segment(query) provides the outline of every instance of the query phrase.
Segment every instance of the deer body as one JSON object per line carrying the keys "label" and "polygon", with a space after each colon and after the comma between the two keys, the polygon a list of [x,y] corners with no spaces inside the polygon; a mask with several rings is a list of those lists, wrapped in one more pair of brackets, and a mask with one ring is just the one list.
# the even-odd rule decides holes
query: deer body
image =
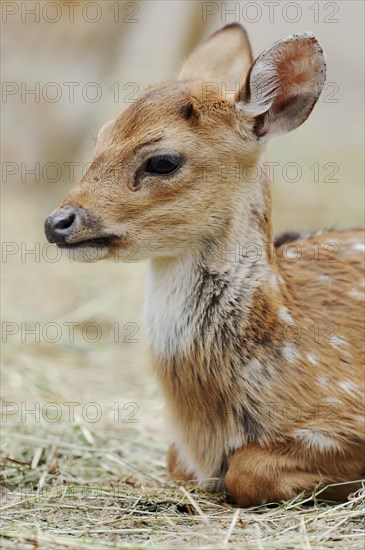
{"label": "deer body", "polygon": [[[224,264],[204,258],[188,269],[182,264],[152,266],[150,286],[152,301],[147,300],[147,322],[152,343],[152,360],[165,395],[169,420],[173,427],[174,446],[170,451],[170,468],[178,478],[189,477],[211,482],[208,487],[220,487],[227,472],[229,460],[238,449],[259,445],[265,450],[275,447],[290,458],[299,456],[305,467],[303,478],[284,491],[267,491],[269,482],[276,484],[280,469],[264,473],[267,461],[262,459],[260,479],[266,486],[262,498],[289,497],[306,488],[308,471],[313,467],[314,484],[360,479],[364,474],[363,407],[362,403],[363,379],[360,327],[363,321],[359,303],[348,301],[347,296],[362,297],[361,262],[357,247],[363,237],[362,232],[327,233],[297,242],[306,258],[307,268],[293,281],[295,266],[280,269],[280,259],[275,258],[273,267],[247,269],[240,264]],[[341,243],[354,258],[348,267],[348,258],[338,259],[328,267],[326,251],[320,259],[313,256],[313,243],[325,246],[328,242]],[[238,499],[240,503],[249,504],[257,502],[259,485],[252,487],[253,494]],[[343,278],[341,291],[328,292],[332,280],[338,280],[340,274]],[[340,308],[343,322],[335,325],[330,321]],[[153,300],[163,295],[157,291],[160,284],[165,299],[154,304]],[[260,453],[256,449],[254,461],[260,461]],[[273,450],[268,456],[271,461],[278,451]],[[316,329],[322,331],[316,342]],[[163,323],[167,318],[168,323],[163,331]]]}
{"label": "deer body", "polygon": [[[267,138],[297,128],[309,115],[324,83],[325,57],[315,38],[307,32],[277,43],[253,62],[245,31],[238,25],[229,25],[204,42],[185,63],[178,81],[150,88],[115,121],[106,125],[99,134],[95,157],[87,174],[46,222],[46,237],[82,260],[91,260],[84,250],[97,250],[96,260],[137,249],[139,259],[150,258],[147,287],[146,316],[151,361],[165,397],[172,438],[167,467],[177,479],[195,478],[212,490],[226,488],[238,504],[244,506],[289,498],[324,483],[355,482],[326,492],[332,498],[343,498],[365,473],[363,334],[363,234],[360,230],[298,235],[290,249],[291,236],[273,246],[271,218],[271,195],[262,160]],[[235,97],[222,97],[222,86],[204,86],[204,81],[223,84],[241,83]]]}

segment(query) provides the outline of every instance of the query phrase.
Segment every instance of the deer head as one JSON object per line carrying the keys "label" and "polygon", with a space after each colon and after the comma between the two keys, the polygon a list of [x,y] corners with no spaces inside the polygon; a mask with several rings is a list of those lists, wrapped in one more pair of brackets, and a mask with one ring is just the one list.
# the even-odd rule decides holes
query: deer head
{"label": "deer head", "polygon": [[99,133],[93,160],[86,174],[69,193],[59,208],[46,219],[45,228],[47,239],[64,249],[71,250],[76,260],[87,261],[125,255],[133,249],[139,259],[175,256],[200,249],[210,239],[219,239],[234,218],[239,204],[240,216],[253,223],[251,212],[261,213],[267,207],[264,196],[266,183],[249,180],[241,169],[259,163],[267,138],[296,129],[307,118],[318,98],[325,79],[325,56],[315,37],[310,33],[296,34],[276,43],[252,62],[251,50],[244,28],[234,23],[223,28],[200,44],[184,64],[177,80],[150,87],[115,120],[107,123]]}

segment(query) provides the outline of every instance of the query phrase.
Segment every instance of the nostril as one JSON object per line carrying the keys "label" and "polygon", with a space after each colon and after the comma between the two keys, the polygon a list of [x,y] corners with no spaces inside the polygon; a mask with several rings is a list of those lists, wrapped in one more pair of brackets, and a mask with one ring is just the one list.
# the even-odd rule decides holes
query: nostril
{"label": "nostril", "polygon": [[76,214],[74,212],[70,212],[64,216],[59,218],[55,220],[54,227],[54,229],[59,230],[69,229],[72,225],[74,222],[76,218]]}
{"label": "nostril", "polygon": [[73,208],[71,209],[60,209],[54,214],[47,218],[45,222],[45,234],[49,242],[54,243],[60,244],[65,242],[68,236],[75,230],[78,213],[78,208]]}

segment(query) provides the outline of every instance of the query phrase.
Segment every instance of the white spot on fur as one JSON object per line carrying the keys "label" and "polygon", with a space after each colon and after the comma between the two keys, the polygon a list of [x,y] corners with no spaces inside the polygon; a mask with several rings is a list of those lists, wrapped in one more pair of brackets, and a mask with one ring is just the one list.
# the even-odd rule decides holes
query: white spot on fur
{"label": "white spot on fur", "polygon": [[314,365],[316,366],[318,365],[318,361],[315,355],[316,354],[308,353],[307,352],[306,356],[309,362]]}
{"label": "white spot on fur", "polygon": [[333,336],[330,340],[331,345],[335,348],[337,349],[344,345],[348,344],[347,340],[337,335],[335,336]]}
{"label": "white spot on fur", "polygon": [[324,397],[323,400],[324,402],[329,404],[332,405],[342,405],[343,403],[341,400],[336,397]]}
{"label": "white spot on fur", "polygon": [[328,282],[330,279],[331,278],[327,275],[320,275],[319,278],[320,281],[323,282]]}
{"label": "white spot on fur", "polygon": [[351,289],[348,293],[349,296],[355,299],[360,300],[364,300],[365,296],[364,292],[359,291],[355,289]]}
{"label": "white spot on fur", "polygon": [[326,376],[321,376],[318,378],[318,382],[321,387],[326,389],[328,386],[329,378]]}
{"label": "white spot on fur", "polygon": [[281,352],[284,358],[287,362],[291,363],[295,362],[298,358],[299,357],[299,353],[297,348],[294,344],[290,343],[291,344],[286,344],[281,350]]}
{"label": "white spot on fur", "polygon": [[294,260],[298,260],[300,255],[300,253],[298,253],[298,251],[297,247],[292,248],[288,248],[291,246],[289,244],[288,246],[285,253],[287,259]]}
{"label": "white spot on fur", "polygon": [[291,315],[287,309],[283,307],[279,309],[279,319],[283,322],[289,324],[293,323],[293,319]]}
{"label": "white spot on fur", "polygon": [[351,380],[345,380],[338,383],[338,386],[347,393],[352,394],[355,392],[357,392],[358,388],[356,384]]}
{"label": "white spot on fur", "polygon": [[357,243],[353,246],[353,250],[361,252],[365,252],[365,244],[363,243]]}
{"label": "white spot on fur", "polygon": [[296,431],[296,439],[298,439],[303,443],[305,443],[308,447],[316,449],[320,451],[320,452],[324,452],[333,450],[337,450],[339,447],[337,442],[333,439],[327,435],[315,430],[311,429],[304,428]]}

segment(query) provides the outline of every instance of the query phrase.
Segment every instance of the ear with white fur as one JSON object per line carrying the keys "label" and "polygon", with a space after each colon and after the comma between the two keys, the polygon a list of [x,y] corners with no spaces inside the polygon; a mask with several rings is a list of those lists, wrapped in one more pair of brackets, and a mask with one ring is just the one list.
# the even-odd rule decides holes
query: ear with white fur
{"label": "ear with white fur", "polygon": [[286,133],[296,128],[304,122],[312,110],[320,94],[325,81],[326,69],[326,60],[325,55],[317,40],[312,33],[306,32],[299,34],[295,34],[276,43],[257,58],[251,68],[245,84],[236,98],[238,108],[254,116],[256,120],[254,131],[259,138]]}
{"label": "ear with white fur", "polygon": [[225,83],[228,89],[234,88],[235,84],[243,82],[253,61],[250,43],[245,29],[237,23],[233,23],[224,27],[213,34],[201,43],[197,47],[183,65],[177,80],[198,80],[208,82]]}

